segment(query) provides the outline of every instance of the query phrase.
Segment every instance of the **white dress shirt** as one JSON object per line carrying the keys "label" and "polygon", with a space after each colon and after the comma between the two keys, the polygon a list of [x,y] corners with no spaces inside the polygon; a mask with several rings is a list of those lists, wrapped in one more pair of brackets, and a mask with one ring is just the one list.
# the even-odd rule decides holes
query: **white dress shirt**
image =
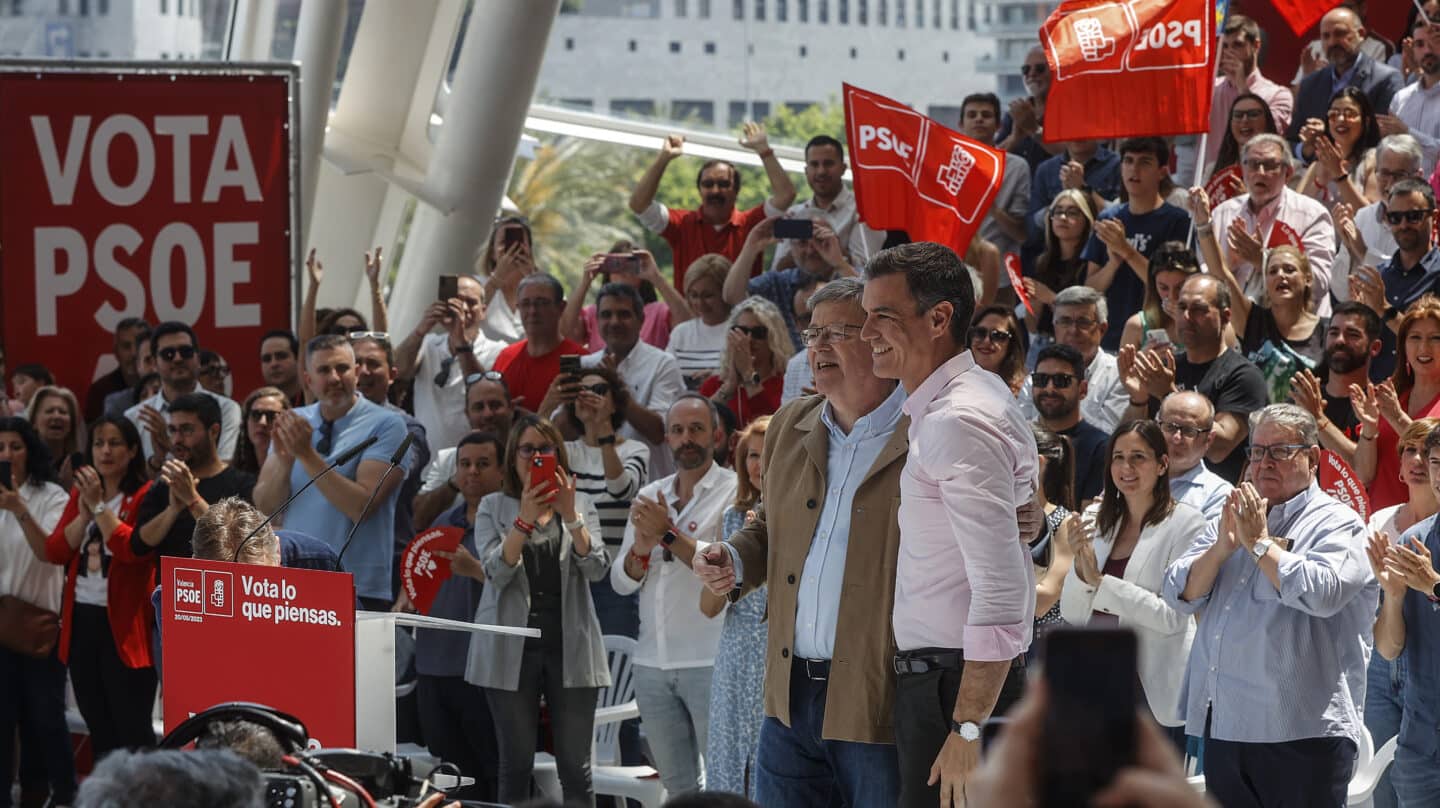
{"label": "white dress shirt", "polygon": [[[192,392],[205,394],[215,399],[220,406],[221,412],[221,433],[218,445],[219,458],[228,462],[233,458],[243,415],[240,407],[234,400],[214,393],[197,384]],[[135,424],[140,433],[142,446],[147,460],[152,456],[153,452],[149,431],[141,420],[139,414],[142,407],[148,406],[164,414],[169,412],[169,404],[165,399],[163,390],[124,411],[124,415]]]}
{"label": "white dress shirt", "polygon": [[[448,333],[432,333],[425,336],[419,349],[413,386],[414,415],[425,428],[427,443],[436,448],[454,447],[470,430],[466,411],[466,396],[465,373],[461,362],[450,353]],[[488,338],[482,329],[472,344],[475,358],[483,370],[493,368],[495,359],[508,344]],[[443,385],[436,386],[435,378],[442,369],[447,370]],[[446,369],[446,359],[452,360]]]}
{"label": "white dress shirt", "polygon": [[1421,79],[1402,88],[1392,97],[1389,113],[1404,122],[1409,127],[1409,132],[1419,143],[1423,151],[1422,176],[1428,177],[1435,167],[1437,155],[1440,151],[1440,81],[1427,88],[1423,86],[1425,79],[1422,73]]}
{"label": "white dress shirt", "polygon": [[[871,256],[880,251],[886,239],[887,232],[872,230],[858,219],[858,211],[854,192],[844,186],[828,208],[817,207],[813,197],[792,205],[785,213],[786,218],[812,219],[818,214],[836,235],[840,243],[848,254],[852,266],[861,269]],[[772,271],[778,269],[780,259],[789,252],[789,240],[780,240],[776,246],[771,266]]]}
{"label": "white dress shirt", "polygon": [[[1390,259],[1398,247],[1390,230],[1384,219],[1384,201],[1377,201],[1355,212],[1353,217],[1356,227],[1366,246],[1366,252],[1362,264],[1378,268]],[[1337,300],[1349,301],[1348,278],[1353,269],[1354,262],[1348,249],[1340,239],[1337,231],[1336,253],[1332,271],[1331,290]]]}
{"label": "white dress shirt", "polygon": [[[64,566],[45,563],[35,556],[15,515],[8,510],[0,510],[0,595],[10,595],[37,607],[59,614],[66,571]],[[47,535],[55,530],[69,499],[67,492],[55,483],[27,483],[17,491],[30,515]]]}
{"label": "white dress shirt", "polygon": [[[674,401],[687,391],[683,375],[674,356],[642,341],[638,341],[627,356],[617,364],[616,371],[627,387],[630,397],[644,408],[656,413],[663,419]],[[672,474],[675,469],[673,457],[667,445],[650,443],[628,421],[618,432],[625,438],[644,442],[650,449],[649,476],[656,479]],[[606,353],[604,349],[582,357],[581,365],[588,368],[600,366]]]}
{"label": "white dress shirt", "polygon": [[[640,581],[633,580],[625,570],[624,560],[635,544],[635,529],[632,521],[626,526],[621,549],[610,570],[612,587],[621,596],[639,592],[639,632],[633,663],[664,670],[712,666],[724,621],[723,612],[712,618],[705,617],[699,607],[703,585],[690,568],[678,559],[663,560],[663,546],[658,544],[651,552],[649,569]],[[698,552],[709,544],[698,537],[718,537],[723,511],[735,501],[736,479],[734,472],[712,463],[711,467],[696,485],[685,508],[678,512],[673,508],[677,499],[675,475],[655,481],[642,488],[637,496],[655,500],[662,492],[669,506],[672,522],[680,532],[697,540]]]}

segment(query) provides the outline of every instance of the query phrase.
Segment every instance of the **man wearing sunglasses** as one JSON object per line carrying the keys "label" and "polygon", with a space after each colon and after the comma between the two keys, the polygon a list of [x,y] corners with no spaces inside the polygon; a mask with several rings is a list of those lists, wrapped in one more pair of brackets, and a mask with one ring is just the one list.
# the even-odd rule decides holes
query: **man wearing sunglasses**
{"label": "man wearing sunglasses", "polygon": [[161,379],[161,390],[153,396],[127,409],[124,414],[140,429],[142,443],[152,476],[159,473],[171,448],[166,416],[170,402],[182,395],[198,392],[213,397],[220,406],[222,427],[218,445],[220,459],[227,461],[233,456],[242,420],[241,408],[235,401],[205,389],[199,384],[199,353],[197,340],[191,327],[178,321],[168,321],[156,326],[151,335],[150,349]]}
{"label": "man wearing sunglasses", "polygon": [[1219,518],[1166,572],[1162,596],[1174,610],[1199,617],[1180,700],[1187,734],[1203,738],[1206,791],[1224,805],[1298,805],[1337,808],[1347,805],[1347,791],[1364,727],[1361,716],[1379,589],[1366,557],[1365,526],[1355,511],[1322,491],[1316,481],[1321,461],[1316,420],[1294,404],[1273,404],[1251,415],[1247,481],[1231,492]]}
{"label": "man wearing sunglasses", "polygon": [[1383,307],[1376,309],[1393,333],[1398,325],[1400,314],[1423,295],[1435,292],[1440,286],[1440,251],[1434,247],[1433,236],[1436,201],[1435,193],[1428,183],[1417,179],[1407,179],[1393,184],[1387,197],[1385,218],[1397,246],[1396,252],[1379,269],[1380,289],[1366,289],[1363,283],[1357,284],[1359,276],[1352,280],[1352,289],[1358,299],[1374,307],[1379,301],[1375,291],[1383,292]]}
{"label": "man wearing sunglasses", "polygon": [[1051,84],[1051,78],[1043,47],[1037,45],[1030,50],[1021,67],[1022,80],[1030,96],[1011,101],[1007,111],[999,122],[998,132],[994,133],[994,140],[999,148],[1018,155],[1025,160],[1032,172],[1059,148],[1059,144],[1045,144],[1043,140],[1043,127],[1046,101]]}
{"label": "man wearing sunglasses", "polygon": [[1337,249],[1332,270],[1332,289],[1337,300],[1351,299],[1348,280],[1353,268],[1379,266],[1390,259],[1397,247],[1385,217],[1387,196],[1394,184],[1404,179],[1421,178],[1424,156],[1420,143],[1408,133],[1385,136],[1375,148],[1375,179],[1380,199],[1358,210],[1345,203],[1337,204],[1332,210],[1335,228],[1344,249]]}
{"label": "man wearing sunglasses", "polygon": [[[684,289],[684,272],[693,261],[708,253],[718,253],[732,260],[737,257],[751,228],[766,218],[781,216],[796,198],[796,188],[770,148],[764,125],[746,122],[738,144],[761,157],[772,194],[763,205],[737,212],[735,205],[742,178],[735,166],[725,160],[709,160],[701,168],[696,181],[702,205],[696,210],[672,210],[655,200],[660,182],[669,164],[683,154],[684,137],[677,134],[668,135],[662,142],[655,160],[642,177],[629,199],[629,207],[647,229],[662,236],[672,249],[675,288]],[[752,275],[758,275],[762,267],[757,259],[749,269]]]}
{"label": "man wearing sunglasses", "polygon": [[1097,499],[1103,488],[1106,446],[1109,436],[1107,432],[1084,420],[1081,413],[1081,402],[1088,392],[1084,360],[1078,351],[1066,345],[1054,344],[1039,351],[1034,372],[1030,374],[1031,397],[1041,425],[1070,439],[1074,449],[1076,490],[1081,501]]}

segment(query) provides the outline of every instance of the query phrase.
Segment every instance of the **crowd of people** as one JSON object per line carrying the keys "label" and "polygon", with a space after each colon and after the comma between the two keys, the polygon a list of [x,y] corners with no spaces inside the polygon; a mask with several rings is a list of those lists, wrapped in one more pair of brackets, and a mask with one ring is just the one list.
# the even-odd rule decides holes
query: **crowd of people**
{"label": "crowd of people", "polygon": [[[1259,26],[1237,13],[1226,21],[1206,148],[1185,138],[1049,143],[1041,135],[1050,76],[1039,47],[1024,62],[1028,97],[1005,106],[991,93],[962,100],[962,133],[1007,149],[1002,186],[977,238],[964,252],[867,227],[845,182],[845,144],[822,132],[806,145],[804,201],[756,124],[739,139],[763,161],[770,194],[757,208],[737,209],[741,174],[726,160],[705,161],[696,178],[697,200],[656,200],[660,179],[686,144],[669,136],[628,201],[639,223],[671,246],[670,273],[635,239],[595,253],[574,290],[535,266],[540,245],[523,217],[498,218],[475,265],[406,332],[392,332],[380,284],[381,251],[365,256],[373,310],[316,308],[325,267],[312,251],[298,331],[271,331],[253,349],[264,387],[232,391],[231,366],[182,322],[120,321],[112,350],[119,367],[82,392],[59,387],[40,357],[0,356],[0,618],[0,797],[5,808],[17,758],[22,791],[72,803],[77,783],[65,715],[68,680],[96,757],[155,745],[157,558],[232,556],[237,525],[256,525],[335,458],[369,444],[294,500],[244,560],[349,571],[364,609],[414,609],[399,584],[399,558],[410,538],[433,524],[464,531],[429,615],[541,631],[538,637],[417,631],[414,737],[476,780],[461,796],[511,803],[530,798],[536,749],[550,748],[566,800],[594,805],[591,752],[597,697],[612,681],[605,637],[628,637],[639,718],[620,730],[621,761],[653,764],[670,796],[710,789],[746,795],[766,806],[952,806],[1003,792],[1014,772],[978,769],[980,725],[1022,704],[993,767],[1032,767],[1042,691],[1024,692],[1047,633],[1065,625],[1127,627],[1138,635],[1138,685],[1144,765],[1168,778],[1151,796],[1123,776],[1111,792],[1143,805],[1188,805],[1181,758],[1222,805],[1343,805],[1360,748],[1399,738],[1376,805],[1440,806],[1440,622],[1440,521],[1440,252],[1435,239],[1440,103],[1440,0],[1427,0],[1397,47],[1365,28],[1361,3],[1329,11],[1292,87],[1261,72]],[[1328,480],[1339,467],[1366,489],[1368,504],[1340,498]],[[1023,290],[997,268],[1006,252],[1022,259]]]}

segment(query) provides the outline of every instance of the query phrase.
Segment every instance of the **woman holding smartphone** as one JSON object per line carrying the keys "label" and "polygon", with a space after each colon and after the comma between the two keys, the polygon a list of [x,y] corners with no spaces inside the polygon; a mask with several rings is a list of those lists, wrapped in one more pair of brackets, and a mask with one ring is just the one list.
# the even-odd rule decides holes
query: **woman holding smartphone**
{"label": "woman holding smartphone", "polygon": [[1171,498],[1168,474],[1168,444],[1159,426],[1149,419],[1122,422],[1110,439],[1105,465],[1106,485],[1099,504],[1090,506],[1070,536],[1075,559],[1060,596],[1061,615],[1067,624],[1133,628],[1139,637],[1138,670],[1141,686],[1152,713],[1183,754],[1185,748],[1184,723],[1178,713],[1180,691],[1196,623],[1168,606],[1160,594],[1166,570],[1206,528],[1201,513]]}
{"label": "woman holding smartphone", "polygon": [[575,490],[562,435],[550,422],[535,416],[516,418],[505,449],[507,462],[501,490],[482,499],[475,514],[474,533],[479,559],[460,547],[452,558],[452,572],[486,580],[475,618],[476,623],[539,629],[539,638],[477,633],[471,641],[465,680],[485,689],[499,744],[499,802],[509,803],[528,800],[538,728],[537,717],[542,693],[548,706],[558,772],[566,802],[595,805],[590,772],[594,714],[599,688],[611,685],[607,656],[589,585],[607,575],[611,559],[601,538],[600,519],[589,499]]}

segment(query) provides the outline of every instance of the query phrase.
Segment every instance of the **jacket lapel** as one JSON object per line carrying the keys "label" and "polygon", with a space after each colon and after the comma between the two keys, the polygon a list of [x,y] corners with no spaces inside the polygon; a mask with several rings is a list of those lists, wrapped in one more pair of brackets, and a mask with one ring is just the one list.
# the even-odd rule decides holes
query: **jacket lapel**
{"label": "jacket lapel", "polygon": [[802,444],[808,457],[820,479],[825,479],[828,469],[828,453],[829,437],[828,430],[821,420],[821,413],[825,405],[816,407],[795,423],[795,429],[806,434],[802,440]]}

